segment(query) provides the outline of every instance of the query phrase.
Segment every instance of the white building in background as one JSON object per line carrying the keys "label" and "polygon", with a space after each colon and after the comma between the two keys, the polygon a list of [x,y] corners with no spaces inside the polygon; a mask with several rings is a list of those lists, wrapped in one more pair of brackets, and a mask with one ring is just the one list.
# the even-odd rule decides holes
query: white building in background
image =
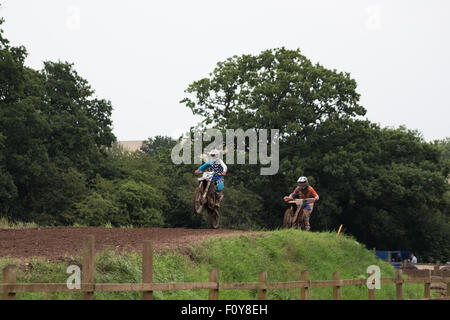
{"label": "white building in background", "polygon": [[124,150],[132,152],[135,151],[140,150],[141,147],[144,141],[118,141],[118,144],[122,146]]}

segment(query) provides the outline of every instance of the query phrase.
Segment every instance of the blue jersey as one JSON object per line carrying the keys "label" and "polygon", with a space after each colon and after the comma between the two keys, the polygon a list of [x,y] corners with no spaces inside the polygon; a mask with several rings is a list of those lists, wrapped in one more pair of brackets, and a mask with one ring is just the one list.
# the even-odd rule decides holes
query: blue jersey
{"label": "blue jersey", "polygon": [[220,159],[212,159],[208,161],[197,169],[202,172],[204,169],[209,168],[214,173],[211,181],[213,182],[217,182],[217,183],[223,180],[223,176],[221,173],[227,171],[227,167],[225,163]]}

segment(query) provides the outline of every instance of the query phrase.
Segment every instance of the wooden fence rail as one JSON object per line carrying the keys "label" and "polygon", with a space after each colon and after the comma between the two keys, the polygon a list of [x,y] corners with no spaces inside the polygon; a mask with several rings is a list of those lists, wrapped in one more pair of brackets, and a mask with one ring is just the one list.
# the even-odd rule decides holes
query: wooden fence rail
{"label": "wooden fence rail", "polygon": [[[333,300],[341,300],[340,288],[344,286],[363,285],[367,284],[367,279],[340,279],[340,273],[337,269],[333,274],[333,280],[311,281],[307,270],[301,271],[300,281],[278,282],[267,282],[267,271],[260,272],[258,276],[258,282],[242,283],[235,282],[227,283],[219,282],[219,269],[215,268],[210,271],[209,282],[158,283],[153,283],[153,247],[151,241],[144,241],[142,271],[142,283],[94,283],[95,262],[95,236],[89,235],[84,238],[83,245],[82,276],[80,289],[70,289],[66,283],[16,283],[16,265],[9,265],[3,268],[0,290],[3,299],[16,299],[16,293],[35,292],[81,292],[84,300],[93,300],[95,292],[125,292],[129,291],[142,292],[142,299],[149,300],[153,299],[153,291],[180,290],[195,290],[204,289],[209,290],[209,300],[218,300],[220,290],[257,290],[257,299],[262,300],[267,299],[267,290],[284,289],[299,289],[299,299],[304,300],[309,300],[309,287],[331,287]],[[424,283],[424,299],[430,299],[430,287],[432,279],[431,272],[424,277],[408,279],[402,279],[402,270],[398,270],[395,278],[381,278],[380,283],[392,283],[396,285],[396,298],[399,300],[403,299],[403,283]],[[368,300],[375,300],[375,289],[368,289]],[[450,278],[444,277],[439,277],[440,281],[446,283],[448,289],[450,286]],[[450,296],[450,290],[447,290],[447,300]]]}

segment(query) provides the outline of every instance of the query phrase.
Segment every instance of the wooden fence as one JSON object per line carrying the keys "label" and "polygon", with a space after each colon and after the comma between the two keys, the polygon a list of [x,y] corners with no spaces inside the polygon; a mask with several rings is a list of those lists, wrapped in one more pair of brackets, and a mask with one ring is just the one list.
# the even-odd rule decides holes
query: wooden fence
{"label": "wooden fence", "polygon": [[[402,262],[398,261],[392,261],[392,256],[391,251],[387,251],[387,262],[392,265],[400,267],[403,271],[403,275],[406,275],[413,278],[425,278],[429,276],[429,272],[431,271],[431,277],[433,281],[431,287],[431,289],[438,291],[442,297],[447,296],[448,292],[448,287],[445,278],[450,278],[450,265],[447,264],[441,265],[440,261],[436,261],[435,263],[416,263],[414,268],[406,259]],[[372,250],[375,257],[378,258],[376,254],[376,250],[374,247]]]}
{"label": "wooden fence", "polygon": [[[259,272],[258,282],[242,283],[225,283],[219,281],[219,271],[217,267],[210,271],[208,282],[159,283],[153,283],[153,247],[151,241],[144,241],[142,271],[142,283],[94,283],[95,257],[95,243],[94,236],[88,234],[83,242],[81,285],[79,289],[70,289],[66,283],[16,283],[16,265],[9,265],[3,268],[3,279],[0,285],[0,291],[3,299],[16,299],[16,293],[33,292],[82,292],[82,299],[93,300],[95,292],[119,292],[134,291],[142,292],[142,299],[149,300],[153,299],[153,291],[180,290],[194,290],[205,289],[209,290],[209,300],[218,300],[220,290],[257,290],[257,299],[262,300],[267,299],[267,290],[282,289],[299,289],[299,299],[306,301],[309,297],[309,289],[315,287],[331,287],[333,300],[341,300],[341,287],[355,285],[366,285],[368,279],[340,279],[339,271],[333,272],[333,280],[319,281],[310,281],[307,270],[301,271],[300,281],[278,282],[267,282],[267,271]],[[424,283],[424,299],[431,299],[431,286],[432,280],[431,271],[424,277],[408,279],[402,279],[402,270],[398,269],[395,278],[381,278],[380,283],[393,283],[396,287],[396,299],[403,300],[403,285],[409,283]],[[447,284],[447,295],[446,299],[450,299],[450,278],[439,279]],[[375,300],[375,289],[368,289],[368,300]]]}

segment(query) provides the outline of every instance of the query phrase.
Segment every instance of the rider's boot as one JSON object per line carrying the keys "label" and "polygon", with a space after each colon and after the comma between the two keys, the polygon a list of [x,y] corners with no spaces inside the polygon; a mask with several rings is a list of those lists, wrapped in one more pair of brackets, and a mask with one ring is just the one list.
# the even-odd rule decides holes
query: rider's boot
{"label": "rider's boot", "polygon": [[224,196],[222,192],[216,192],[216,197],[217,195],[216,200],[217,198],[216,203],[216,207],[220,207],[220,205],[222,201]]}
{"label": "rider's boot", "polygon": [[310,225],[309,220],[311,212],[312,211],[304,210],[304,214],[303,218],[304,224],[304,231],[310,231]]}

